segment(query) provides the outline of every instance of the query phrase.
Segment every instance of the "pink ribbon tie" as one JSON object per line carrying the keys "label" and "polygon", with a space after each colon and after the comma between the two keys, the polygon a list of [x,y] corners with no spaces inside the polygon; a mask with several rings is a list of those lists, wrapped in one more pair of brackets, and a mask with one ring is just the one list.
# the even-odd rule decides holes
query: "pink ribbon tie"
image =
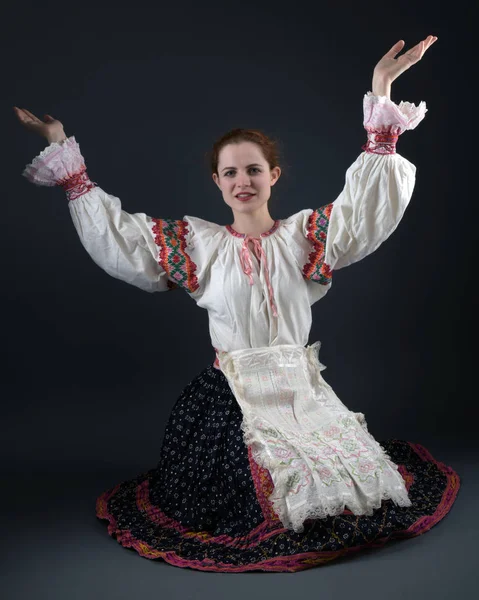
{"label": "pink ribbon tie", "polygon": [[248,244],[249,240],[253,242],[253,250],[259,261],[264,263],[264,273],[269,293],[269,297],[274,316],[279,317],[274,299],[274,293],[270,282],[268,269],[267,265],[266,256],[259,240],[259,239],[250,236],[246,236],[242,245],[240,255],[240,260],[243,271],[249,278],[250,285],[254,284],[253,276],[252,275],[253,265],[250,250]]}

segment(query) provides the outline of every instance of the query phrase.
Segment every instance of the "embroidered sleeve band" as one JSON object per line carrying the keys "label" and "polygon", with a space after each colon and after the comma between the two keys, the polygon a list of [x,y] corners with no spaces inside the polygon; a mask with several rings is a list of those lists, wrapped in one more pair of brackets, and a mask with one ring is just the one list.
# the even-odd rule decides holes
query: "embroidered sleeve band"
{"label": "embroidered sleeve band", "polygon": [[155,236],[155,242],[158,247],[159,264],[167,274],[170,281],[170,287],[178,286],[189,292],[197,291],[199,287],[198,279],[196,275],[197,266],[191,259],[186,250],[186,236],[188,232],[188,224],[186,220],[163,219],[153,219],[154,224],[152,230]]}
{"label": "embroidered sleeve band", "polygon": [[303,274],[306,278],[321,284],[325,285],[329,284],[332,278],[332,272],[329,266],[325,261],[326,242],[330,217],[333,206],[331,203],[313,211],[309,217],[307,229],[307,237],[313,244],[313,249],[308,258],[308,262],[303,269]]}
{"label": "embroidered sleeve band", "polygon": [[53,186],[57,185],[63,188],[69,201],[74,200],[99,184],[90,180],[86,171],[85,160],[73,135],[62,142],[53,142],[40,153],[24,170],[22,174],[32,183],[42,186]]}
{"label": "embroidered sleeve band", "polygon": [[426,105],[423,101],[417,106],[409,102],[401,102],[397,105],[385,96],[376,96],[369,92],[363,97],[363,107],[364,117],[363,124],[369,138],[362,148],[366,153],[384,154],[395,154],[397,138],[406,130],[414,129],[424,117],[427,110]]}

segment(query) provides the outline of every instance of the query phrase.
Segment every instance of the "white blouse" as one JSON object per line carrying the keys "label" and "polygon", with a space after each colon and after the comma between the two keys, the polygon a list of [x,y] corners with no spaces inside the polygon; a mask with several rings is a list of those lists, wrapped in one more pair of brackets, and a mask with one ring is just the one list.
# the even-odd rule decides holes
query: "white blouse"
{"label": "white blouse", "polygon": [[397,138],[405,129],[413,129],[424,117],[427,109],[423,101],[417,106],[402,101],[398,106],[385,97],[368,92],[363,98],[364,126],[368,133],[368,140],[361,153],[347,171],[343,190],[335,201],[315,209],[307,208],[276,222],[272,229],[254,240],[236,232],[228,225],[221,225],[187,214],[181,220],[154,218],[142,213],[131,214],[123,210],[120,199],[106,192],[88,177],[84,160],[74,136],[61,143],[51,143],[25,169],[22,175],[37,185],[60,186],[66,191],[72,220],[83,245],[95,263],[112,276],[150,292],[168,291],[179,287],[184,289],[198,305],[208,311],[211,341],[214,349],[226,351],[289,344],[307,345],[312,321],[311,306],[329,291],[334,271],[361,260],[379,247],[397,227],[411,198],[415,182],[415,166],[394,151]]}

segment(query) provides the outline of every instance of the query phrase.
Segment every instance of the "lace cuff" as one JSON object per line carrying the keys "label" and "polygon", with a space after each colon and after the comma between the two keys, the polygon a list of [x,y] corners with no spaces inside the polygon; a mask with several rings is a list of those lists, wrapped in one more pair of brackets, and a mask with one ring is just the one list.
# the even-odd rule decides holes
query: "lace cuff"
{"label": "lace cuff", "polygon": [[406,130],[414,129],[422,120],[427,112],[426,103],[422,100],[417,107],[413,103],[401,101],[398,106],[385,96],[376,96],[369,92],[363,97],[363,107],[364,117],[363,124],[368,134],[368,141],[361,149],[368,153],[385,154],[396,154],[396,143],[399,136]]}
{"label": "lace cuff", "polygon": [[53,142],[27,165],[22,174],[32,183],[42,186],[53,186],[57,185],[63,188],[69,200],[73,200],[84,194],[98,184],[89,180],[86,170],[85,162],[74,136],[72,136],[59,143]]}

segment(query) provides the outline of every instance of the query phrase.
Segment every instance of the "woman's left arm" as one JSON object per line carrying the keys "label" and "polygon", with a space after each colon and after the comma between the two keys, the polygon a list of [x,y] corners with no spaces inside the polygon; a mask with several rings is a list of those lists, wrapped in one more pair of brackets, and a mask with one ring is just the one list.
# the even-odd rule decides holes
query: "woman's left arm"
{"label": "woman's left arm", "polygon": [[388,238],[398,225],[411,198],[415,184],[416,166],[395,152],[398,136],[406,130],[414,129],[424,117],[427,110],[425,101],[416,106],[409,102],[400,102],[397,106],[390,98],[391,84],[399,75],[421,59],[424,53],[437,38],[429,35],[425,40],[397,59],[393,58],[402,48],[405,42],[399,41],[383,56],[374,69],[372,91],[365,94],[363,101],[364,118],[363,122],[368,138],[362,152],[347,171],[344,188],[335,201],[310,212],[303,231],[314,247],[303,272],[306,277],[323,284],[328,283],[333,271],[357,262],[373,252]]}

